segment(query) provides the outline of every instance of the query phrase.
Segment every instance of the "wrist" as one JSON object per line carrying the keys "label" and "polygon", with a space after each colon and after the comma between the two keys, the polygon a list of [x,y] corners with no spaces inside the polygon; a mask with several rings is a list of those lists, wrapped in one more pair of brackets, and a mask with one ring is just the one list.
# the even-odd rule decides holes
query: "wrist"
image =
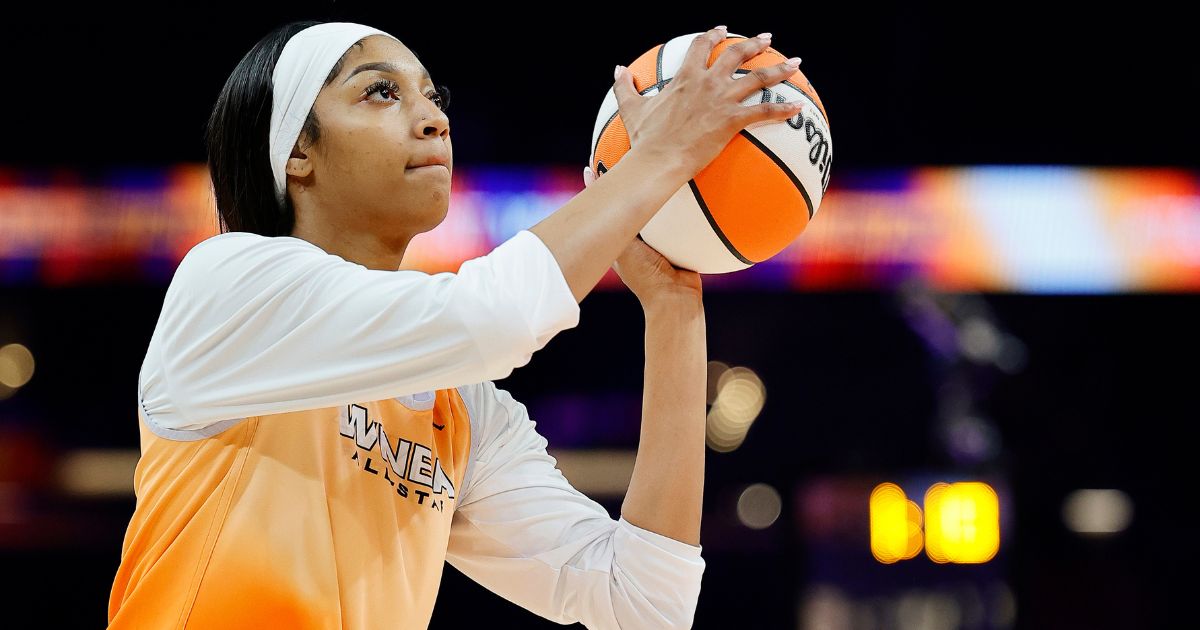
{"label": "wrist", "polygon": [[678,292],[680,293],[661,293],[645,299],[639,299],[647,319],[654,318],[703,315],[704,311],[702,298],[698,294],[692,293]]}
{"label": "wrist", "polygon": [[633,161],[640,163],[639,172],[656,174],[656,176],[681,185],[690,180],[695,174],[685,160],[683,155],[678,151],[667,151],[651,146],[637,146],[630,149],[622,159],[626,160],[633,156]]}

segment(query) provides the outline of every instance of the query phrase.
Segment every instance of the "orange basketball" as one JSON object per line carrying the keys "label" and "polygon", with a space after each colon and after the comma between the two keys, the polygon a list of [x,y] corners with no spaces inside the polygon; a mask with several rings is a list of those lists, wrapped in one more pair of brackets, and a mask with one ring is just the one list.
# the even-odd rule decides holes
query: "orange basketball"
{"label": "orange basketball", "polygon": [[[641,237],[675,265],[703,273],[724,273],[747,268],[779,253],[799,235],[814,216],[829,182],[832,154],[832,144],[826,112],[816,92],[803,73],[798,70],[786,80],[753,93],[742,104],[802,101],[803,109],[790,119],[757,122],[741,130],[714,160],[677,191],[640,232]],[[639,94],[654,96],[669,83],[678,70],[693,39],[704,33],[691,33],[653,47],[628,66]],[[616,164],[631,146],[611,87],[599,110],[594,129],[589,163],[598,176]],[[781,63],[789,57],[769,47],[739,66],[733,77],[738,79],[756,68]],[[707,62],[710,67],[726,47],[747,38],[730,33],[713,50]]]}

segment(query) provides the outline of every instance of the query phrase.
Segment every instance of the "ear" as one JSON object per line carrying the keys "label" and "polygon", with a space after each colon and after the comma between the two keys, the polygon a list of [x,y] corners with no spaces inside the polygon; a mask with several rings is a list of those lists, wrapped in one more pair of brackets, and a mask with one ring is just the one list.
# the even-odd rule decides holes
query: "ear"
{"label": "ear", "polygon": [[308,154],[300,150],[298,146],[293,148],[291,155],[285,165],[285,174],[292,175],[302,178],[306,177],[312,172],[313,166],[312,162]]}

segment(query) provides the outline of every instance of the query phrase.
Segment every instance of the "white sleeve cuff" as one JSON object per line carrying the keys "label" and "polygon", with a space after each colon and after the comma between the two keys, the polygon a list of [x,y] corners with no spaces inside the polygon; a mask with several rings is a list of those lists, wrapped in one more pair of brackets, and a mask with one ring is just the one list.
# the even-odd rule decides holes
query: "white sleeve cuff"
{"label": "white sleeve cuff", "polygon": [[576,300],[557,260],[539,236],[528,230],[523,230],[515,236],[531,242],[531,247],[536,250],[545,280],[539,287],[514,285],[523,290],[521,297],[533,300],[540,306],[530,312],[534,317],[532,328],[537,335],[537,348],[541,349],[557,332],[578,325],[581,308]]}
{"label": "white sleeve cuff", "polygon": [[702,546],[692,545],[652,531],[641,528],[629,522],[623,516],[618,519],[619,527],[627,531],[653,545],[678,557],[692,559],[701,559]]}
{"label": "white sleeve cuff", "polygon": [[464,285],[464,290],[479,296],[488,291],[503,291],[498,303],[509,307],[501,310],[471,309],[461,315],[473,322],[469,329],[482,332],[476,339],[485,362],[494,367],[488,370],[494,380],[507,376],[514,368],[526,365],[535,351],[543,348],[556,333],[579,324],[580,309],[554,256],[538,236],[527,230],[522,230],[485,256],[464,262],[459,272],[460,276],[472,272],[475,282]]}
{"label": "white sleeve cuff", "polygon": [[[699,597],[705,562],[700,555],[701,548],[635,526],[621,517],[618,521],[613,540],[616,551],[613,575],[638,592],[640,598],[631,598],[614,609],[617,619],[626,621],[656,619],[654,627],[673,628],[688,628],[692,626]],[[644,627],[644,623],[638,622],[627,627]]]}

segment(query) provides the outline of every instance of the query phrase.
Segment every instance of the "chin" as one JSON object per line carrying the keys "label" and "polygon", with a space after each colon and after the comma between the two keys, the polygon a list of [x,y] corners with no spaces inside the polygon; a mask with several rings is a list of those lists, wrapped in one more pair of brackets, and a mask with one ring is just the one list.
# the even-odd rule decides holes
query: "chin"
{"label": "chin", "polygon": [[423,214],[417,233],[424,233],[432,230],[442,223],[448,215],[448,206],[443,204],[438,206],[438,210],[430,214]]}

